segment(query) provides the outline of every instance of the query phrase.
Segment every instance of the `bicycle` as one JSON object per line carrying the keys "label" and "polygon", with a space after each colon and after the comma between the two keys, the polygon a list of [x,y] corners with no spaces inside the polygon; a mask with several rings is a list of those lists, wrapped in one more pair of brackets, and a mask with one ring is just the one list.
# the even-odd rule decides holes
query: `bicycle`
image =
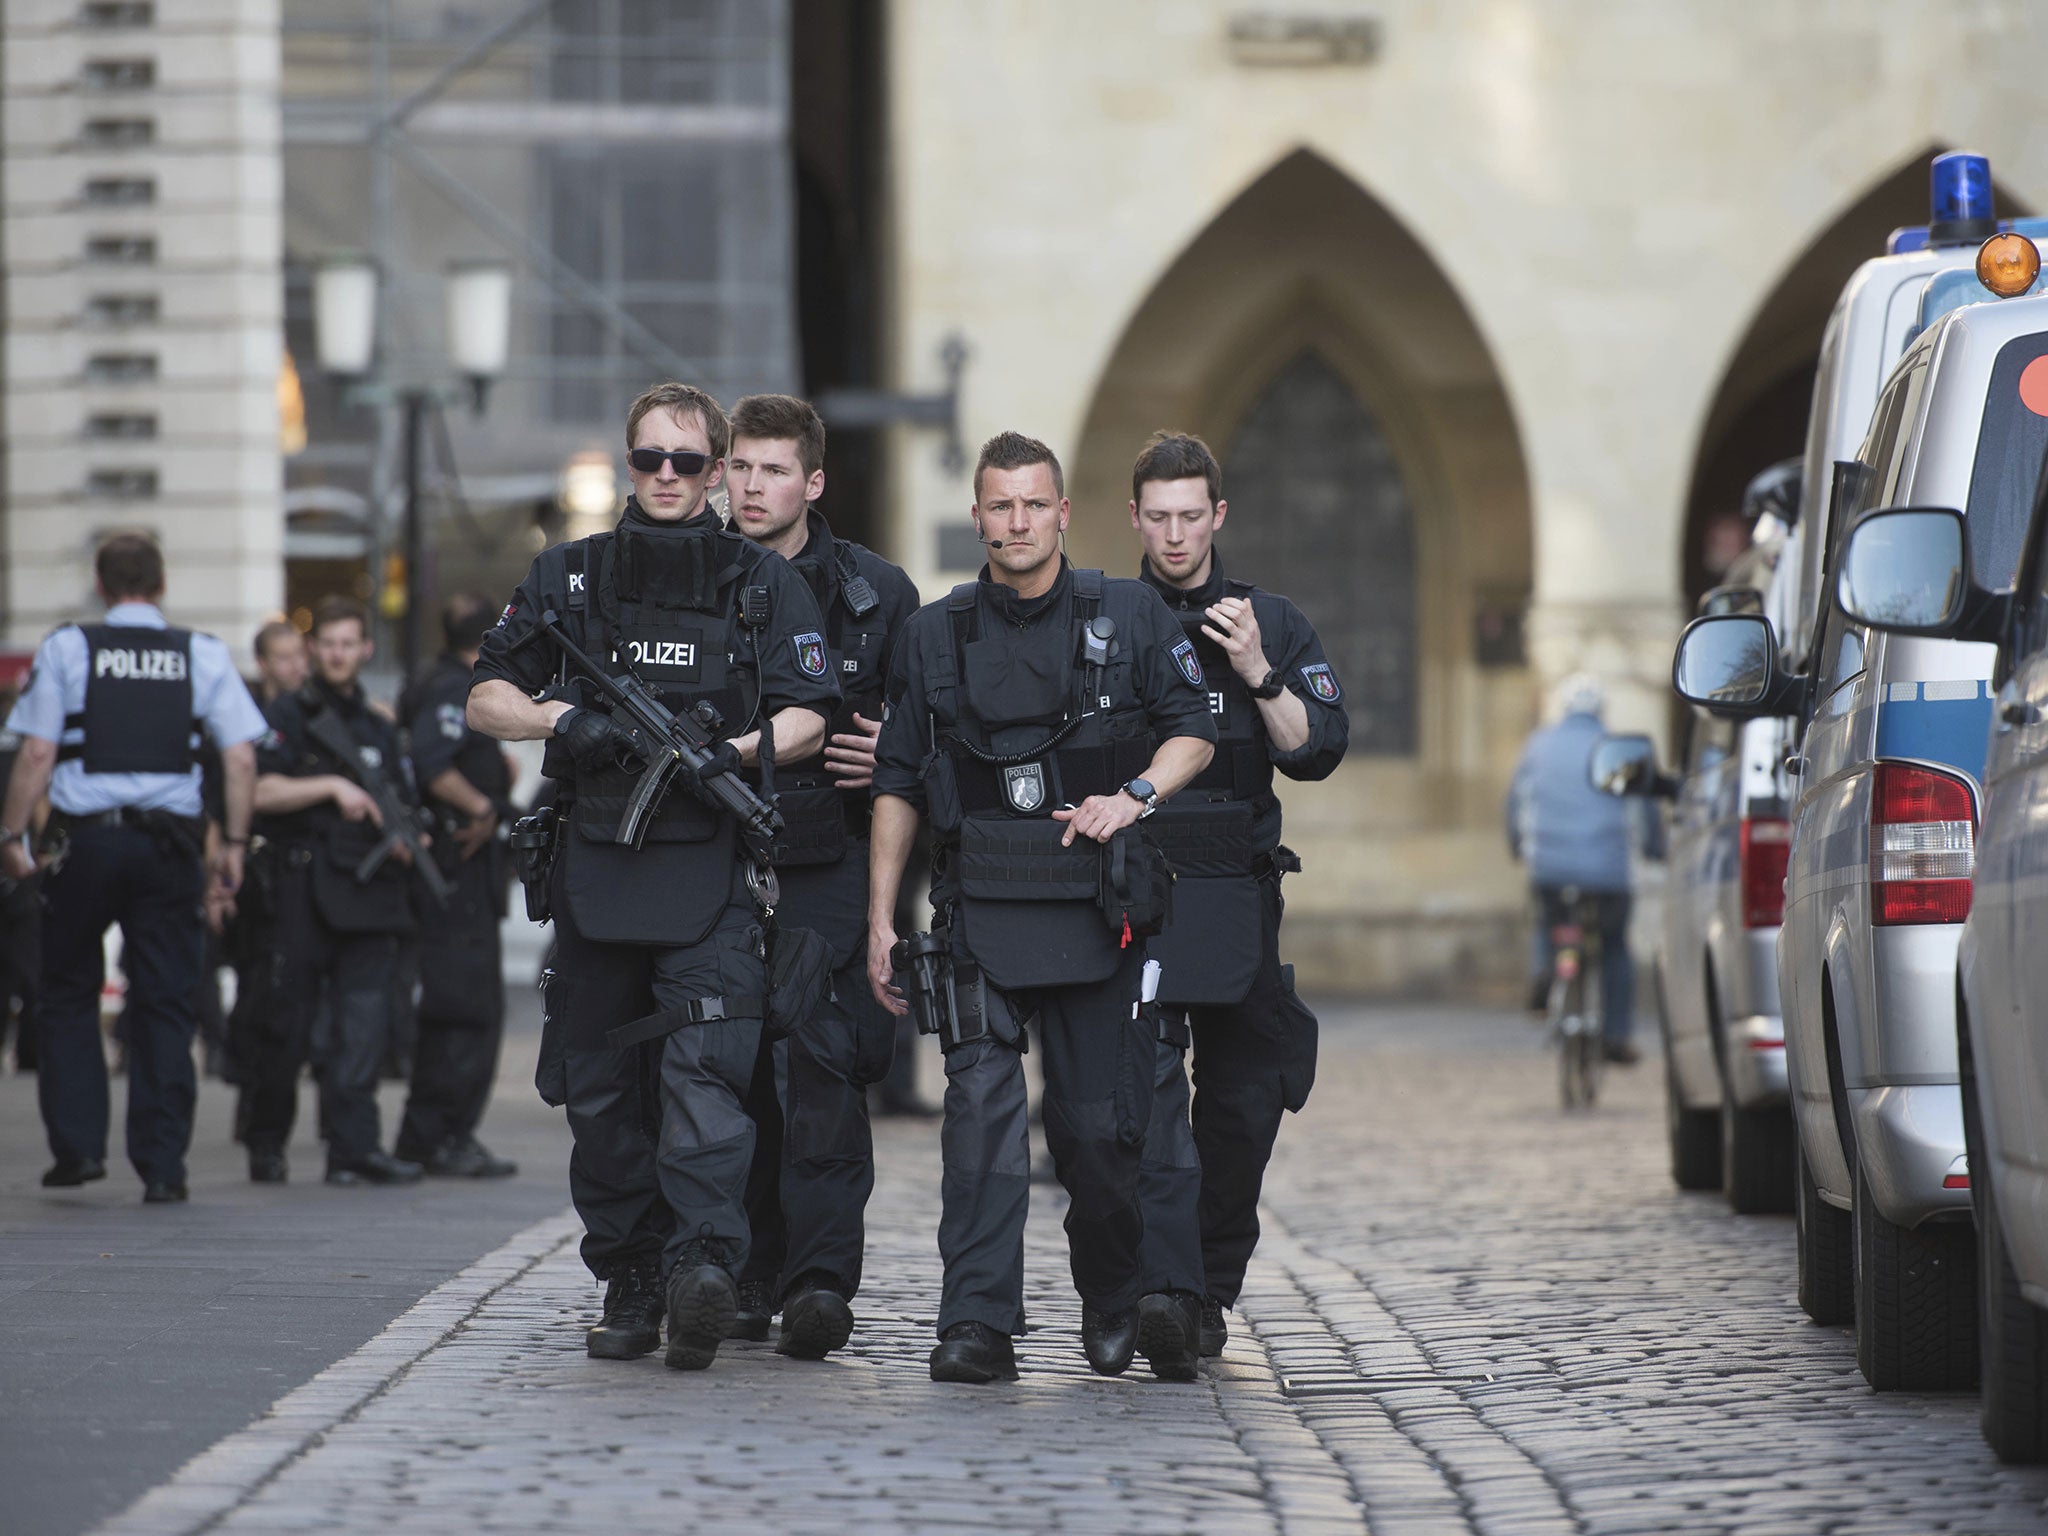
{"label": "bicycle", "polygon": [[1560,1093],[1564,1109],[1591,1108],[1596,1099],[1605,1058],[1600,976],[1601,970],[1599,911],[1596,899],[1568,886],[1560,893],[1567,917],[1549,929],[1553,956],[1546,1014],[1547,1031],[1558,1049]]}

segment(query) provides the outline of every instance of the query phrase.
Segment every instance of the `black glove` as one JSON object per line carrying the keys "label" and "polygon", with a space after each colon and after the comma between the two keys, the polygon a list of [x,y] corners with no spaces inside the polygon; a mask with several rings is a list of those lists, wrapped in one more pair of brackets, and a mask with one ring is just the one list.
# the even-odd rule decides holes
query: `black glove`
{"label": "black glove", "polygon": [[[710,799],[705,785],[723,773],[735,772],[742,766],[739,753],[729,740],[718,743],[708,751],[705,765],[694,773],[685,766],[679,770],[678,777],[702,798]],[[711,800],[713,807],[718,809],[718,802]]]}
{"label": "black glove", "polygon": [[639,750],[638,740],[630,730],[610,715],[582,707],[574,707],[557,720],[555,732],[580,768],[589,773],[616,767],[631,768],[644,760]]}

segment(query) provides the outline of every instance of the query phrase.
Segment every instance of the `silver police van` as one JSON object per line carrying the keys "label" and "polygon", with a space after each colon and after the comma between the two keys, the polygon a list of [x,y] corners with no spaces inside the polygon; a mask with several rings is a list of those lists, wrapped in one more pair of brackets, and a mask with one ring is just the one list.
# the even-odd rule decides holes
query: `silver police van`
{"label": "silver police van", "polygon": [[[2048,1461],[2048,1141],[2048,1049],[2037,1023],[2038,999],[2048,995],[2048,558],[2048,510],[2042,506],[2048,450],[2048,299],[2035,298],[2001,307],[2014,321],[1994,336],[1983,314],[1979,348],[1995,348],[1974,454],[1969,503],[1883,509],[1860,520],[1845,543],[1836,585],[1845,613],[1893,637],[1886,644],[1976,643],[1994,646],[1988,740],[1973,821],[1919,856],[1932,866],[1915,873],[1958,881],[1975,862],[1972,886],[1947,898],[1968,908],[1960,939],[1957,1049],[1968,1178],[1975,1213],[1983,1430],[1994,1451],[2009,1461]],[[2006,583],[2010,526],[2024,503],[2034,508],[2015,580]],[[1995,494],[2003,509],[1995,531],[1983,511]]]}
{"label": "silver police van", "polygon": [[[1974,1384],[1977,1370],[1970,1193],[1956,1052],[1955,961],[1969,887],[1989,713],[1992,646],[1965,640],[1889,636],[1857,622],[1831,601],[1822,605],[1803,669],[1786,668],[1769,622],[1758,615],[1697,620],[1681,641],[1673,678],[1683,697],[1742,715],[1794,714],[1802,720],[1779,971],[1798,1144],[1799,1299],[1816,1321],[1856,1321],[1858,1365],[1874,1388],[1956,1389]],[[1867,508],[1918,505],[1957,508],[1969,524],[1974,576],[1987,591],[2011,588],[2033,487],[2006,459],[2016,398],[2005,378],[2017,356],[2048,353],[2048,300],[1956,307],[1924,329],[1886,381],[1861,448],[1831,476],[1832,519],[1822,571],[1832,587],[1845,531]]]}
{"label": "silver police van", "polygon": [[[1789,831],[1781,782],[1786,723],[1773,718],[1740,722],[1693,711],[1682,725],[1679,743],[1681,775],[1672,796],[1663,902],[1654,976],[1664,1046],[1667,1132],[1672,1178],[1681,1189],[1724,1191],[1732,1209],[1744,1214],[1791,1209],[1793,1140],[1778,1003],[1775,951]],[[1798,460],[1766,471],[1752,482],[1744,504],[1755,531],[1752,546],[1728,569],[1727,584],[1701,598],[1700,613],[1772,612],[1783,588],[1796,582],[1796,563],[1784,563],[1796,510]],[[1656,794],[1670,784],[1656,769],[1648,737],[1615,735],[1602,743],[1592,762],[1595,785],[1613,794]]]}

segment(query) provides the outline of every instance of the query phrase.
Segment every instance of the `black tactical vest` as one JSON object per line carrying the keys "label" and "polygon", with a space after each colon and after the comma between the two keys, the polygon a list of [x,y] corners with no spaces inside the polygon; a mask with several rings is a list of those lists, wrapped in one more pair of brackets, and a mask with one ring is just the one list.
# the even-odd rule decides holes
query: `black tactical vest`
{"label": "black tactical vest", "polygon": [[[1259,846],[1261,826],[1272,826],[1273,770],[1262,719],[1248,687],[1231,666],[1223,648],[1203,633],[1207,607],[1170,607],[1198,652],[1219,740],[1210,763],[1154,817],[1150,829],[1181,875],[1248,875],[1257,856],[1272,849]],[[1252,600],[1254,586],[1225,577],[1220,595]]]}
{"label": "black tactical vest", "polygon": [[84,708],[64,721],[67,729],[83,729],[84,742],[60,747],[59,760],[80,759],[86,773],[188,773],[194,764],[194,738],[199,726],[194,717],[191,632],[173,628],[160,629],[137,626],[80,625],[88,647]]}
{"label": "black tactical vest", "polygon": [[[860,575],[853,550],[844,542],[834,540],[832,567],[823,573],[797,567],[809,580],[825,619],[828,662],[838,676],[843,700],[826,728],[826,736],[854,733],[853,714],[877,721],[881,716],[887,645],[887,613],[872,585]],[[845,858],[850,835],[866,832],[870,816],[866,791],[841,791],[834,783],[821,755],[777,772],[774,789],[785,824],[770,853],[778,869],[835,864]]]}
{"label": "black tactical vest", "polygon": [[1103,574],[1097,570],[1071,571],[1073,622],[1064,630],[1048,625],[983,637],[978,581],[955,586],[947,600],[951,645],[927,672],[927,687],[952,690],[956,724],[939,731],[936,744],[949,764],[959,814],[947,815],[944,794],[932,798],[933,829],[943,838],[957,837],[960,818],[1049,817],[1055,808],[1114,793],[1149,764],[1153,750],[1148,717],[1131,678],[1130,637],[1113,632],[1101,660],[1087,655],[1089,629],[1103,614]]}
{"label": "black tactical vest", "polygon": [[[724,722],[716,734],[722,740],[752,730],[761,700],[759,636],[768,619],[768,590],[744,583],[745,567],[731,558],[715,525],[676,530],[627,526],[566,547],[571,624],[580,617],[584,646],[615,675],[636,674],[678,715],[708,702]],[[557,741],[549,741],[543,772],[567,785],[572,833],[560,874],[574,920],[585,936],[599,941],[670,946],[699,942],[728,902],[737,861],[735,825],[685,788],[674,785],[663,799],[638,851],[613,842],[638,778],[621,768],[584,773]],[[584,689],[578,702],[601,710],[610,707],[593,689]]]}

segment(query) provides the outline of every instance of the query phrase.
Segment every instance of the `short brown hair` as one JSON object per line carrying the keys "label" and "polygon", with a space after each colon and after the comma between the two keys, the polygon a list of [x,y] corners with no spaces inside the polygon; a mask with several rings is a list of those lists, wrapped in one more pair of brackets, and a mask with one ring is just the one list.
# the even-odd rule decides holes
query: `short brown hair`
{"label": "short brown hair", "polygon": [[313,608],[310,633],[317,637],[322,630],[331,625],[349,621],[356,622],[366,638],[370,631],[369,611],[365,604],[352,596],[334,594],[321,599]]}
{"label": "short brown hair", "polygon": [[152,599],[162,594],[165,586],[165,568],[161,549],[153,536],[140,532],[116,532],[102,540],[95,551],[95,573],[101,589],[109,600],[134,599]]}
{"label": "short brown hair", "polygon": [[252,643],[253,654],[260,660],[266,657],[269,645],[275,640],[286,636],[299,637],[299,630],[288,620],[280,618],[268,621],[261,626],[255,634]]}
{"label": "short brown hair", "polygon": [[1219,464],[1206,443],[1197,435],[1161,430],[1152,435],[1134,463],[1132,474],[1132,501],[1139,501],[1142,486],[1150,481],[1172,481],[1200,477],[1206,482],[1209,503],[1212,510],[1221,497],[1221,472]]}
{"label": "short brown hair", "polygon": [[726,414],[714,397],[697,387],[672,381],[657,385],[640,395],[630,407],[626,425],[626,442],[630,450],[639,425],[646,415],[657,409],[664,409],[676,416],[695,413],[703,424],[713,458],[724,459],[730,447],[731,428]]}
{"label": "short brown hair", "polygon": [[806,478],[823,468],[826,440],[825,424],[816,409],[806,400],[783,394],[759,394],[742,397],[732,410],[730,426],[732,438],[747,437],[768,440],[793,440],[797,445],[800,464]]}
{"label": "short brown hair", "polygon": [[1040,464],[1049,465],[1057,494],[1064,498],[1063,472],[1058,458],[1045,443],[1013,431],[1004,431],[987,440],[980,450],[973,476],[976,501],[980,499],[983,473],[989,469],[1008,471]]}

